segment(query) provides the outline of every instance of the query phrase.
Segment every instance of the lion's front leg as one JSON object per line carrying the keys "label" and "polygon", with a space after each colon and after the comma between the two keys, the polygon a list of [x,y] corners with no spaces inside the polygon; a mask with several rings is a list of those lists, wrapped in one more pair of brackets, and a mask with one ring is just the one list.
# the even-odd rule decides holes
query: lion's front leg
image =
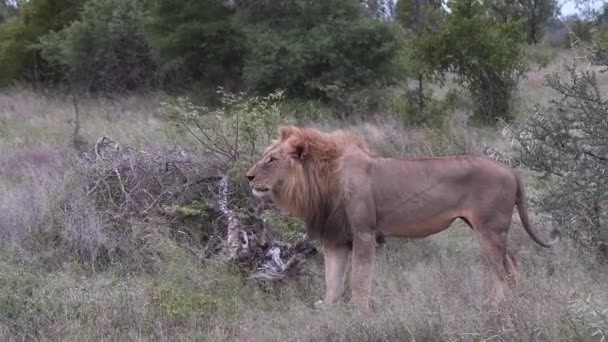
{"label": "lion's front leg", "polygon": [[351,189],[349,201],[346,207],[346,211],[351,228],[353,242],[352,261],[351,286],[352,295],[351,299],[354,305],[358,310],[367,311],[369,308],[369,302],[374,269],[376,245],[376,217],[374,201],[371,190],[371,184],[363,182],[365,177],[359,174],[354,174],[352,184],[356,184],[356,188]]}
{"label": "lion's front leg", "polygon": [[375,234],[371,232],[360,232],[353,235],[353,243],[351,283],[352,293],[352,300],[354,305],[358,308],[364,310],[369,310],[369,301],[374,269],[374,262],[376,245]]}
{"label": "lion's front leg", "polygon": [[343,294],[344,288],[344,280],[350,254],[350,250],[348,246],[338,245],[332,242],[326,241],[323,244],[326,290],[323,304],[332,304]]}

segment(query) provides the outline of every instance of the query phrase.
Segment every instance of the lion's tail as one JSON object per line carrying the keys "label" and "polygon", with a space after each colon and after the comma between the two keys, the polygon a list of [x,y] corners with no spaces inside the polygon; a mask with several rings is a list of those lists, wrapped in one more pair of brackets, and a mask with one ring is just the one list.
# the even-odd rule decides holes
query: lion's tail
{"label": "lion's tail", "polygon": [[529,235],[532,239],[534,241],[541,246],[546,248],[550,248],[561,240],[561,233],[558,229],[554,229],[551,233],[551,240],[547,242],[542,241],[531,228],[528,216],[527,208],[523,184],[520,176],[516,171],[515,175],[517,182],[517,186],[516,203],[521,222],[524,228]]}

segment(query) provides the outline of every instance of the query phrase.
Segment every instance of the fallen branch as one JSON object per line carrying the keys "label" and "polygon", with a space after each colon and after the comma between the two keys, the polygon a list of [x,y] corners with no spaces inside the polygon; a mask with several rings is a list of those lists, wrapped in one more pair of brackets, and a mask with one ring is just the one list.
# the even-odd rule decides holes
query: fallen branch
{"label": "fallen branch", "polygon": [[261,279],[273,281],[283,279],[287,276],[294,273],[299,270],[309,257],[315,253],[316,247],[313,242],[305,235],[293,245],[279,242],[273,242],[268,246],[262,263],[250,277],[254,279]]}
{"label": "fallen branch", "polygon": [[[264,202],[241,196],[245,201],[247,208],[232,207],[229,177],[208,166],[207,160],[199,160],[178,147],[172,150],[153,153],[118,144],[105,136],[97,140],[90,153],[81,155],[86,159],[82,169],[90,179],[86,191],[100,209],[105,210],[117,229],[128,227],[133,220],[147,220],[149,216],[162,220],[179,241],[184,242],[183,247],[201,259],[206,259],[220,253],[226,261],[236,263],[253,278],[273,281],[283,279],[288,275],[295,274],[317,248],[306,236],[292,244],[280,241],[264,241],[272,229],[262,217],[265,210],[273,210]],[[212,220],[208,231],[202,232],[205,240],[191,238],[202,234],[194,229],[200,229],[203,212],[206,220]],[[186,214],[178,209],[191,207],[199,205],[200,214]]]}
{"label": "fallen branch", "polygon": [[228,182],[226,176],[222,176],[219,182],[219,189],[216,203],[217,209],[226,220],[227,221],[226,250],[228,256],[228,260],[232,260],[249,254],[250,248],[251,248],[247,233],[243,225],[239,220],[234,212],[228,206]]}
{"label": "fallen branch", "polygon": [[248,227],[240,221],[235,212],[229,208],[229,193],[227,176],[223,176],[219,182],[219,189],[217,199],[217,208],[227,222],[225,248],[227,259],[233,261],[253,258],[256,265],[256,270],[250,277],[254,279],[261,279],[273,281],[282,279],[291,274],[295,274],[305,262],[316,250],[316,245],[305,235],[293,245],[285,242],[275,241],[264,243],[253,231],[252,227]]}

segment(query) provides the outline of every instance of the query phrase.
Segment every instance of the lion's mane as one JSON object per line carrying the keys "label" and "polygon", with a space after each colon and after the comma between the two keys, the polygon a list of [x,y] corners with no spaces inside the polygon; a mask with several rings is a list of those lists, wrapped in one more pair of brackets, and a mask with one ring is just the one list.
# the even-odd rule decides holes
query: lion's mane
{"label": "lion's mane", "polygon": [[351,229],[345,211],[345,203],[348,198],[346,187],[341,177],[341,171],[342,167],[341,158],[346,148],[356,147],[369,154],[367,143],[362,138],[343,130],[337,130],[330,133],[326,133],[313,128],[305,127],[288,126],[281,129],[281,137],[270,148],[280,145],[288,151],[302,149],[305,155],[302,161],[294,160],[289,160],[291,170],[281,186],[281,193],[277,194],[276,205],[302,218],[306,224],[309,237],[313,239],[320,239],[340,244],[352,244],[352,239]]}

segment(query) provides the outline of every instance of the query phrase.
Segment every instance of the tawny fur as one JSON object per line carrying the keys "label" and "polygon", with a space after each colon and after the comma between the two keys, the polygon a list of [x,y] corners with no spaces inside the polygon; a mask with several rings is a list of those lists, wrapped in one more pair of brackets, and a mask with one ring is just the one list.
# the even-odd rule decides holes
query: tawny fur
{"label": "tawny fur", "polygon": [[517,262],[505,247],[513,209],[517,206],[523,226],[533,240],[542,246],[548,247],[559,240],[559,232],[554,231],[551,244],[543,242],[530,227],[525,202],[523,185],[517,171],[507,166],[482,157],[462,156],[404,159],[382,158],[371,155],[365,141],[356,135],[340,130],[327,133],[313,128],[289,126],[281,128],[280,137],[264,151],[263,157],[246,173],[256,194],[270,197],[277,206],[305,221],[310,237],[322,240],[325,255],[326,277],[326,293],[324,301],[329,304],[337,299],[343,291],[343,279],[348,259],[352,258],[351,286],[354,300],[360,307],[367,308],[374,262],[375,243],[380,236],[410,237],[424,237],[447,229],[455,219],[461,218],[476,232],[484,254],[491,263],[496,278],[494,296],[502,298],[502,285],[517,274]]}

